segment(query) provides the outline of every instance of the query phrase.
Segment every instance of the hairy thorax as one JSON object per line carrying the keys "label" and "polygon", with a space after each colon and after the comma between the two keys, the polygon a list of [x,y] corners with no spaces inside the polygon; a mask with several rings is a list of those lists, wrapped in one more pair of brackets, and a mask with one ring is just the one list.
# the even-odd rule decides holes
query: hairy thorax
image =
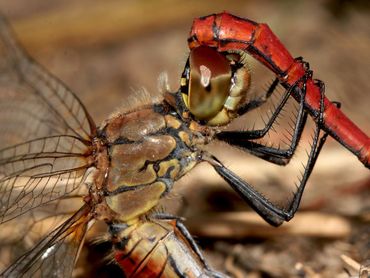
{"label": "hairy thorax", "polygon": [[173,183],[190,170],[199,162],[200,150],[195,147],[201,142],[206,143],[206,139],[200,133],[189,128],[179,117],[177,113],[170,111],[170,107],[165,104],[148,106],[132,112],[116,115],[107,121],[99,131],[99,138],[106,150],[106,172],[103,178],[103,189],[106,203],[120,221],[130,221],[145,213],[154,207],[162,196],[171,190]]}

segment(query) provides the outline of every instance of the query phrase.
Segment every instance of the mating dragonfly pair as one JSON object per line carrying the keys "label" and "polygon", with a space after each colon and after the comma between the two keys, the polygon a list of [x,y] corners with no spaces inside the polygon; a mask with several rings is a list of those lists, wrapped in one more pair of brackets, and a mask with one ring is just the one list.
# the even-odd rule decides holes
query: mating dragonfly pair
{"label": "mating dragonfly pair", "polygon": [[[0,252],[5,263],[1,277],[70,277],[87,231],[96,220],[105,222],[109,230],[109,240],[113,245],[111,259],[120,266],[127,277],[225,277],[209,267],[189,232],[178,218],[167,214],[154,212],[161,198],[167,195],[179,179],[199,163],[206,162],[259,214],[270,224],[277,226],[291,219],[298,208],[307,181],[328,135],[333,137],[357,156],[365,166],[369,167],[370,139],[339,110],[339,104],[330,102],[324,95],[324,83],[313,79],[307,62],[292,57],[267,25],[236,17],[224,12],[195,20],[188,40],[190,53],[181,78],[181,88],[173,93],[166,90],[162,101],[118,112],[98,127],[76,95],[34,61],[18,46],[4,20],[0,24],[1,55],[0,98],[0,219],[2,232],[9,228],[9,247],[2,244]],[[270,162],[280,165],[288,164],[301,138],[309,114],[316,123],[313,139],[302,177],[289,207],[283,210],[265,198],[249,184],[224,165],[203,147],[213,140],[223,141]],[[284,149],[265,145],[255,140],[264,137],[273,126],[287,102],[293,97],[299,105],[289,148]],[[233,120],[263,105],[274,93],[279,83],[286,90],[263,129],[243,131],[227,131],[222,128]],[[245,55],[251,55],[276,74],[276,79],[264,94],[252,100],[246,98],[250,85],[250,74]],[[82,206],[72,213],[70,201],[76,198],[83,202]],[[81,199],[81,189],[88,189]]]}

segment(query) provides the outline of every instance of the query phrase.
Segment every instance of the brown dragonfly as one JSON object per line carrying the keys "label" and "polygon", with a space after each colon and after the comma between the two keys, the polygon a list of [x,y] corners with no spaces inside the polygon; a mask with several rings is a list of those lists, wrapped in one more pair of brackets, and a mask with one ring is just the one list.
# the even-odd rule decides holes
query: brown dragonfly
{"label": "brown dragonfly", "polygon": [[[165,90],[162,100],[118,112],[109,118],[98,128],[78,97],[61,82],[29,57],[18,45],[5,21],[1,18],[0,27],[0,106],[0,210],[1,236],[6,234],[0,252],[3,259],[0,277],[70,277],[87,232],[96,221],[106,222],[109,232],[109,240],[113,245],[111,260],[119,265],[127,277],[225,277],[210,268],[190,234],[179,218],[154,211],[160,200],[169,193],[177,181],[199,163],[206,162],[212,166],[252,208],[271,224],[277,226],[292,218],[298,207],[305,185],[327,136],[317,125],[297,191],[286,210],[280,208],[268,200],[250,185],[226,167],[204,147],[214,139],[225,140],[231,133],[222,129],[234,119],[264,104],[278,86],[278,80],[273,82],[265,94],[254,100],[247,99],[251,78],[247,63],[235,59],[236,53],[226,56],[207,46],[202,46],[192,49],[181,78],[181,88],[175,92]],[[304,105],[305,91],[302,90],[290,143],[287,151],[254,143],[258,130],[243,131],[245,143],[242,149],[268,161],[286,165],[299,142],[307,117]],[[282,98],[274,116],[276,118],[286,103],[290,92],[301,88],[292,86]]]}
{"label": "brown dragonfly", "polygon": [[[98,128],[84,106],[74,93],[29,57],[15,40],[3,17],[0,23],[1,60],[0,93],[0,217],[2,242],[0,251],[2,259],[0,277],[70,277],[87,231],[95,221],[104,221],[109,229],[110,240],[114,247],[111,258],[119,264],[127,277],[224,277],[210,269],[187,230],[178,218],[162,213],[151,213],[163,196],[170,192],[175,182],[205,158],[220,166],[217,161],[203,153],[197,146],[207,143],[212,136],[202,134],[206,129],[190,119],[184,122],[176,104],[176,95],[168,92],[163,101],[120,112],[110,118]],[[75,209],[75,199],[79,200]]]}

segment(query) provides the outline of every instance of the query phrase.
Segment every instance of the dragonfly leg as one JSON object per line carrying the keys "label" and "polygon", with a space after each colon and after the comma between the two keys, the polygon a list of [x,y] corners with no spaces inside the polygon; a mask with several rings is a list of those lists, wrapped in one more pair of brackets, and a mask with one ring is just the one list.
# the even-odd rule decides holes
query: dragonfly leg
{"label": "dragonfly leg", "polygon": [[256,211],[259,214],[269,223],[275,226],[281,225],[284,221],[288,221],[293,217],[299,206],[302,195],[307,181],[312,171],[321,150],[329,133],[325,133],[320,139],[320,132],[322,127],[324,107],[324,101],[323,86],[321,92],[320,112],[318,118],[309,158],[299,185],[295,194],[287,210],[278,207],[272,203],[260,193],[253,188],[252,186],[228,169],[216,158],[212,156],[203,155],[203,159],[211,164],[219,175]]}
{"label": "dragonfly leg", "polygon": [[[309,64],[303,60],[301,56],[295,59],[295,60],[301,63],[304,67],[306,71],[304,75],[296,81],[293,85],[286,89],[286,91],[283,97],[280,102],[275,109],[274,113],[272,114],[270,118],[262,129],[256,130],[245,131],[245,138],[250,139],[258,139],[263,137],[269,131],[273,124],[276,120],[279,114],[290,97],[295,95],[299,95],[300,103],[304,103],[305,99],[306,91],[307,91],[306,86],[307,80],[312,79],[313,73],[309,68]],[[265,95],[256,100],[250,102],[239,108],[238,113],[240,116],[264,104],[267,100],[272,94],[275,90],[280,81],[277,77],[271,85],[267,91]],[[302,83],[304,88],[301,89],[300,84]]]}
{"label": "dragonfly leg", "polygon": [[244,104],[238,109],[238,113],[239,115],[243,115],[250,111],[259,107],[265,103],[267,103],[266,102],[276,89],[279,84],[279,79],[277,78],[276,77],[265,93],[265,94],[256,99]]}
{"label": "dragonfly leg", "polygon": [[192,237],[190,233],[183,223],[182,221],[184,220],[183,218],[164,213],[157,213],[150,216],[153,218],[161,220],[175,220],[176,226],[182,234],[188,241],[191,247],[205,266],[206,269],[210,270],[210,268],[207,263],[198,246]]}
{"label": "dragonfly leg", "polygon": [[312,171],[314,165],[327,137],[327,133],[319,140],[318,133],[315,136],[314,146],[319,141],[318,146],[311,151],[310,157],[299,186],[296,193],[295,193],[288,210],[283,209],[278,207],[271,202],[259,192],[255,190],[252,186],[227,168],[218,161],[213,160],[208,160],[217,172],[240,196],[267,222],[274,226],[280,226],[284,221],[288,221],[293,217],[299,206],[302,195],[307,181]]}
{"label": "dragonfly leg", "polygon": [[212,269],[208,264],[201,251],[195,241],[186,227],[183,223],[184,219],[181,217],[175,216],[165,213],[155,213],[150,216],[150,218],[160,220],[170,221],[174,221],[175,222],[175,226],[177,229],[188,242],[191,248],[195,253],[196,254],[206,270],[207,270],[206,277],[219,278],[225,278],[229,277],[223,274],[213,270]]}
{"label": "dragonfly leg", "polygon": [[[318,80],[315,80],[316,85],[320,88],[320,108],[315,132],[312,145],[311,150],[307,164],[299,185],[291,203],[288,212],[288,217],[290,217],[288,220],[292,218],[297,210],[299,206],[307,181],[312,171],[317,160],[318,156],[321,151],[324,144],[329,134],[329,133],[325,131],[323,136],[320,139],[320,131],[322,130],[324,123],[324,109],[325,111],[324,100],[325,97],[324,92],[325,90],[324,83]],[[340,107],[340,103],[335,103],[336,107]]]}
{"label": "dragonfly leg", "polygon": [[[296,86],[290,90],[288,90],[264,128],[259,130],[241,131],[227,131],[221,132],[215,136],[219,140],[225,141],[231,145],[237,146],[249,152],[258,157],[279,165],[285,165],[289,162],[297,147],[307,120],[307,113],[304,109],[304,102],[306,94],[306,84],[304,79],[303,81],[302,89]],[[250,140],[257,139],[264,137],[269,129],[271,128],[278,115],[285,104],[291,93],[291,90],[300,90],[300,106],[291,140],[290,145],[287,149],[282,149],[274,147],[270,147]],[[309,79],[309,76],[305,77]]]}

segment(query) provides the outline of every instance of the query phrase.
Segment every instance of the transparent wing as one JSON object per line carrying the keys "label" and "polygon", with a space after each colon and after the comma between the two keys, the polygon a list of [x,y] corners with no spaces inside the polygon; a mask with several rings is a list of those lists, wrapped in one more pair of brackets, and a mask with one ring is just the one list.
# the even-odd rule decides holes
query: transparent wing
{"label": "transparent wing", "polygon": [[[0,275],[0,277],[71,277],[74,266],[91,218],[89,216],[90,208],[88,205],[84,205],[83,207],[40,241],[31,249],[22,255]],[[33,229],[40,228],[33,226]],[[37,223],[39,224],[43,221],[39,221]],[[46,217],[44,221],[48,220]]]}
{"label": "transparent wing", "polygon": [[[25,53],[18,45],[13,37],[7,24],[3,18],[0,18],[0,53],[2,58],[0,62],[1,78],[1,84],[4,85],[2,95],[2,108],[8,107],[6,116],[14,116],[18,122],[24,123],[21,125],[27,129],[16,134],[22,136],[21,140],[28,139],[30,135],[36,137],[53,134],[73,135],[83,140],[89,140],[96,131],[95,125],[85,108],[78,98],[56,78],[49,73],[31,59]],[[2,119],[1,126],[5,128],[12,128],[12,122],[10,125]],[[6,99],[11,99],[5,103]],[[27,125],[31,122],[31,126]]]}
{"label": "transparent wing", "polygon": [[91,138],[95,137],[96,129],[95,124],[78,98],[58,80],[27,56],[13,38],[6,22],[0,16],[0,223],[10,220],[36,207],[64,196],[76,189],[85,179],[87,169],[92,165],[91,152]]}

